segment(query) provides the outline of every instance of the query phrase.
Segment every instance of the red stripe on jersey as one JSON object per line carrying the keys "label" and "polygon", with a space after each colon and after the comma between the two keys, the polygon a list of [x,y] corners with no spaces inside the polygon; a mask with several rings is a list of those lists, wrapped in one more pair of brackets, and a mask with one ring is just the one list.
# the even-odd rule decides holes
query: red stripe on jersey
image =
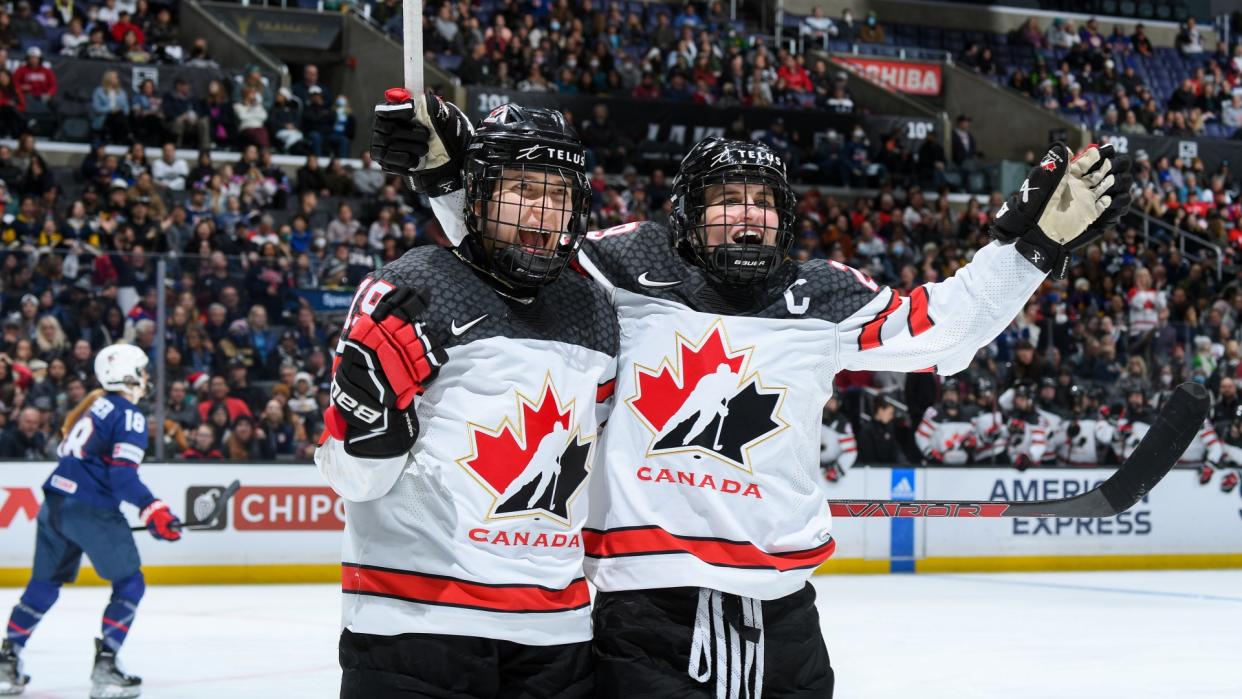
{"label": "red stripe on jersey", "polygon": [[536,613],[569,611],[588,607],[590,603],[589,590],[584,578],[579,578],[563,589],[558,590],[535,585],[511,584],[486,584],[427,574],[346,563],[342,563],[342,592],[393,598],[418,603],[512,613]]}
{"label": "red stripe on jersey", "polygon": [[615,379],[611,379],[598,385],[596,399],[597,403],[603,402],[612,396],[615,390]]}
{"label": "red stripe on jersey", "polygon": [[935,373],[937,365],[932,366],[927,368],[921,369],[916,370],[910,373]]}
{"label": "red stripe on jersey", "polygon": [[716,538],[677,536],[654,525],[603,531],[587,529],[582,530],[585,555],[595,558],[608,558],[647,555],[672,554],[689,554],[710,565],[726,567],[787,571],[816,567],[834,554],[836,545],[833,539],[812,549],[779,553],[768,553],[748,542],[739,542]]}
{"label": "red stripe on jersey", "polygon": [[914,289],[910,295],[911,308],[908,320],[909,333],[913,336],[917,336],[931,329],[935,324],[929,315],[929,293],[925,285]]}
{"label": "red stripe on jersey", "polygon": [[128,633],[130,628],[126,625],[106,617],[102,617],[103,623],[116,628],[124,632]]}
{"label": "red stripe on jersey", "polygon": [[885,309],[879,312],[876,317],[864,324],[859,336],[859,351],[864,351],[882,346],[881,330],[887,318],[899,308],[901,303],[900,298],[896,293],[890,291],[890,301]]}

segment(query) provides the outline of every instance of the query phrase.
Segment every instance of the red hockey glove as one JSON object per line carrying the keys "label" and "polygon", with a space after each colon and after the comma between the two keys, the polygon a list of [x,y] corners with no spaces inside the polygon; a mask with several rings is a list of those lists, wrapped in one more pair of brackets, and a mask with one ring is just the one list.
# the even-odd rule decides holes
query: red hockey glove
{"label": "red hockey glove", "polygon": [[1015,468],[1019,471],[1024,471],[1031,466],[1033,462],[1030,456],[1024,454],[1017,457],[1014,462]]}
{"label": "red hockey glove", "polygon": [[1239,476],[1237,472],[1230,472],[1223,477],[1221,483],[1221,491],[1224,493],[1230,493],[1239,484]]}
{"label": "red hockey glove", "polygon": [[837,464],[833,464],[822,468],[823,476],[828,482],[835,483],[843,477],[844,473]]}
{"label": "red hockey glove", "polygon": [[1205,464],[1200,467],[1199,474],[1199,481],[1200,485],[1207,485],[1214,474],[1214,470],[1211,464]]}
{"label": "red hockey glove", "polygon": [[170,510],[166,503],[156,500],[141,511],[140,520],[148,529],[154,538],[167,541],[177,541],[182,537],[178,528],[183,524]]}
{"label": "red hockey glove", "polygon": [[933,449],[926,455],[926,459],[929,464],[943,464],[943,454],[938,450]]}
{"label": "red hockey glove", "polygon": [[390,291],[379,300],[372,311],[355,317],[341,346],[334,371],[330,405],[324,416],[327,433],[344,443],[346,454],[365,458],[388,458],[404,454],[412,448],[418,434],[418,424],[412,401],[436,375],[448,356],[444,351],[434,346],[417,319],[425,312],[425,300],[417,291],[405,288]]}

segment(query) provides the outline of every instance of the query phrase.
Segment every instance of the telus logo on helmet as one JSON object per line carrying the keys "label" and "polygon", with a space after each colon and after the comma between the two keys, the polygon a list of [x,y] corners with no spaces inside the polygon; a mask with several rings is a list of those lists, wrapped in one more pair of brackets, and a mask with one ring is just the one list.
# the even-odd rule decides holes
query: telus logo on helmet
{"label": "telus logo on helmet", "polygon": [[771,164],[783,169],[784,165],[781,159],[773,152],[766,150],[752,150],[723,148],[711,161],[712,166],[727,162],[734,158],[745,162],[757,164]]}
{"label": "telus logo on helmet", "polygon": [[585,153],[569,151],[562,148],[557,148],[538,144],[520,149],[514,160],[556,160],[581,167],[585,165]]}

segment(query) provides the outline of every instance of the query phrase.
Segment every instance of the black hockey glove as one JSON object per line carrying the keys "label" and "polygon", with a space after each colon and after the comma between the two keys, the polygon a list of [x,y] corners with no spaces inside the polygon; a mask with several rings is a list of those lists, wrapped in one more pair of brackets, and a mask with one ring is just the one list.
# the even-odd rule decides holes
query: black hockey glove
{"label": "black hockey glove", "polygon": [[404,88],[393,88],[385,91],[385,101],[375,105],[370,151],[373,158],[385,172],[401,176],[412,189],[434,197],[448,194],[462,187],[461,171],[466,143],[473,131],[470,122],[457,106],[442,99],[429,90],[415,98]]}
{"label": "black hockey glove", "polygon": [[1021,254],[1038,268],[1058,279],[1065,278],[1071,259],[1071,252],[1088,244],[1111,226],[1115,226],[1130,204],[1130,160],[1117,156],[1113,145],[1090,146],[1072,159],[1068,147],[1056,142],[1038,165],[1032,168],[1019,191],[1014,193],[995,215],[990,233],[1001,242],[1014,242]]}
{"label": "black hockey glove", "polygon": [[432,344],[418,320],[425,310],[425,299],[413,289],[404,288],[391,291],[380,299],[369,314],[361,314],[352,320],[346,337],[342,339],[331,390],[331,404],[324,417],[328,434],[343,442],[347,454],[364,458],[389,458],[406,454],[413,446],[420,430],[412,401],[436,375],[447,358],[446,353]]}

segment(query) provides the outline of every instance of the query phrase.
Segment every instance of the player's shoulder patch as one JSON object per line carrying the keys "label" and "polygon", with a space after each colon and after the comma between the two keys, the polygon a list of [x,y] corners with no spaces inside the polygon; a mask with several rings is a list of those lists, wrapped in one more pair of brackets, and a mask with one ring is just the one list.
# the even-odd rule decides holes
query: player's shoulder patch
{"label": "player's shoulder patch", "polygon": [[863,272],[834,260],[811,260],[798,263],[797,282],[799,288],[792,291],[796,296],[808,298],[807,314],[835,323],[839,323],[852,315],[874,299],[882,290],[878,284]]}

